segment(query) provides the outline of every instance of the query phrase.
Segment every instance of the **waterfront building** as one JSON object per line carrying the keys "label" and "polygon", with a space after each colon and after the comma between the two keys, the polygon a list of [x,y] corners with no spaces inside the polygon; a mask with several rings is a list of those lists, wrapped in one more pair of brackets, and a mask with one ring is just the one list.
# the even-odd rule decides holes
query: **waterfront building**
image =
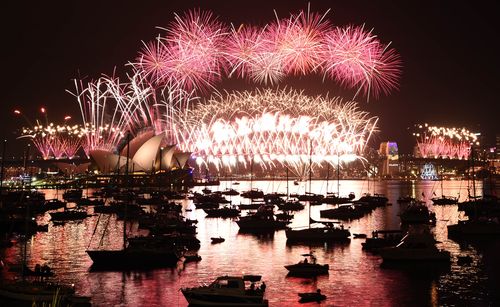
{"label": "waterfront building", "polygon": [[380,171],[380,175],[386,177],[393,177],[399,173],[399,160],[398,147],[396,142],[387,141],[381,143],[379,148],[379,152],[381,159]]}

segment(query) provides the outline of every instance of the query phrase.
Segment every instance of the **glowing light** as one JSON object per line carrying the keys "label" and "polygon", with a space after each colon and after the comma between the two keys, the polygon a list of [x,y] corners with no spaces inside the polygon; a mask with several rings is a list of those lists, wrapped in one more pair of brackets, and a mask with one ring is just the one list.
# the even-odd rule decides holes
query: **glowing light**
{"label": "glowing light", "polygon": [[415,125],[416,128],[422,132],[413,134],[417,137],[417,147],[419,155],[424,158],[439,158],[462,159],[468,159],[470,155],[470,147],[477,139],[477,135],[464,128],[455,128],[431,126],[431,125],[426,124],[424,125]]}

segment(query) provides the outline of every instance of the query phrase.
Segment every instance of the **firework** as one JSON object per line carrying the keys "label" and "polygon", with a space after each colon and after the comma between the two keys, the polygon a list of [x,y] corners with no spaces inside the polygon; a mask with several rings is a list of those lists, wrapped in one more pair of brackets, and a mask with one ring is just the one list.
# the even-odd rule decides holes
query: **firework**
{"label": "firework", "polygon": [[135,69],[143,74],[154,86],[165,86],[192,91],[214,89],[215,84],[223,78],[235,76],[245,78],[261,84],[277,84],[290,75],[306,75],[319,72],[346,87],[355,89],[368,97],[386,94],[397,88],[401,72],[401,61],[395,50],[384,44],[370,31],[365,31],[363,27],[333,27],[326,18],[328,11],[324,14],[301,11],[297,14],[291,14],[289,18],[279,19],[268,25],[261,27],[246,25],[227,27],[209,12],[194,10],[182,15],[175,15],[175,20],[169,27],[164,29],[166,33],[157,37],[153,42],[145,43],[133,65]]}
{"label": "firework", "polygon": [[169,62],[169,53],[166,47],[159,36],[155,40],[147,43],[143,43],[143,47],[140,51],[135,63],[133,64],[136,69],[142,72],[144,77],[148,79],[151,83],[156,84],[161,84],[164,78],[165,70]]}
{"label": "firework", "polygon": [[101,149],[102,150],[114,151],[128,129],[130,124],[134,122],[128,112],[123,97],[122,86],[118,78],[112,78],[103,76],[97,80],[86,83],[75,80],[75,92],[67,91],[76,98],[79,104],[83,123],[81,134],[84,138],[82,142],[82,146],[88,157],[91,150]]}
{"label": "firework", "polygon": [[427,124],[414,126],[417,131],[412,134],[417,138],[417,145],[418,155],[424,158],[439,158],[462,159],[469,159],[471,144],[473,144],[477,141],[477,137],[475,134],[464,128],[454,128],[431,126]]}
{"label": "firework", "polygon": [[231,67],[228,76],[230,77],[234,75],[243,78],[255,76],[255,74],[258,70],[261,54],[264,47],[264,38],[263,29],[250,25],[245,25],[241,24],[236,30],[233,26],[226,42],[225,51],[225,58],[228,62],[227,67]]}
{"label": "firework", "polygon": [[23,128],[21,138],[29,138],[45,160],[54,157],[55,159],[59,159],[65,157],[72,159],[77,153],[81,146],[82,129],[81,126],[76,125],[72,126],[66,125],[55,125],[54,123],[50,123],[46,126],[39,124],[30,128]]}
{"label": "firework", "polygon": [[198,164],[212,164],[219,168],[223,166],[230,167],[240,163],[246,166],[255,161],[265,168],[280,164],[298,170],[311,159],[317,167],[323,162],[334,164],[344,161],[351,161],[359,158],[376,125],[377,119],[359,110],[355,102],[342,102],[340,98],[316,97],[309,97],[300,92],[289,90],[266,90],[251,92],[236,92],[223,97],[219,96],[211,99],[206,103],[197,105],[194,109],[184,111],[176,116],[177,122],[175,131],[178,146],[183,151],[193,152]]}
{"label": "firework", "polygon": [[376,96],[382,93],[387,93],[391,90],[397,87],[397,81],[400,75],[400,62],[399,57],[394,51],[381,43],[371,31],[365,31],[363,27],[354,27],[351,26],[343,28],[337,27],[326,34],[325,38],[324,53],[325,61],[323,65],[324,73],[349,88],[357,88],[363,91],[367,97],[371,91]]}
{"label": "firework", "polygon": [[329,30],[331,26],[329,22],[324,18],[329,11],[322,15],[308,12],[301,11],[296,15],[293,14],[287,19],[278,20],[267,27],[266,36],[267,40],[267,44],[266,48],[276,53],[283,63],[283,69],[286,74],[292,74],[297,75],[299,74],[306,75],[314,71],[323,62],[322,51],[324,47],[324,40],[323,33]]}
{"label": "firework", "polygon": [[193,89],[206,90],[204,89],[212,88],[214,83],[220,79],[223,68],[223,49],[227,34],[226,26],[217,20],[211,12],[206,11],[192,10],[181,16],[176,14],[174,22],[166,30],[166,36],[161,38],[164,42],[163,51],[166,51],[166,62],[163,68],[163,74],[162,78],[163,84],[179,87],[189,91]]}

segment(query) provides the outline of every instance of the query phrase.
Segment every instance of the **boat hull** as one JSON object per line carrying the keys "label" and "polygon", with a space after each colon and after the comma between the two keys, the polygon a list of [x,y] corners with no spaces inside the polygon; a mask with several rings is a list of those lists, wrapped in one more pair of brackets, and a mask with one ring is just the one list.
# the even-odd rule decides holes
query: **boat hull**
{"label": "boat hull", "polygon": [[319,275],[328,274],[329,266],[328,264],[323,265],[315,264],[309,264],[299,263],[301,264],[288,265],[284,267],[289,271],[290,276],[291,275],[312,276]]}
{"label": "boat hull", "polygon": [[262,299],[262,296],[236,295],[222,295],[214,293],[206,292],[199,292],[199,293],[188,290],[183,289],[182,292],[189,304],[189,306],[233,306],[260,307],[264,307],[269,305],[267,300]]}
{"label": "boat hull", "polygon": [[168,251],[154,250],[152,249],[147,251],[121,250],[88,250],[86,251],[90,258],[92,259],[94,268],[131,268],[164,267],[175,265],[180,257],[174,250]]}
{"label": "boat hull", "polygon": [[320,228],[308,228],[304,229],[297,230],[291,229],[287,229],[286,232],[287,240],[290,241],[345,241],[349,240],[350,232],[346,229]]}
{"label": "boat hull", "polygon": [[378,250],[384,262],[404,262],[425,261],[429,261],[450,262],[450,253],[446,251],[438,251],[440,250],[433,251],[413,249],[384,248]]}

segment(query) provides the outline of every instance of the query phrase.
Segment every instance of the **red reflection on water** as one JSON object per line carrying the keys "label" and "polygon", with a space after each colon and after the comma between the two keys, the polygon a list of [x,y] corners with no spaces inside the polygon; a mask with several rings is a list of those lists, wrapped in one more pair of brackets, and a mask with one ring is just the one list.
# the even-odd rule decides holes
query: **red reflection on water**
{"label": "red reflection on water", "polygon": [[[397,270],[381,269],[380,257],[361,250],[362,239],[355,239],[343,244],[287,245],[285,231],[277,231],[269,235],[256,235],[239,233],[239,228],[233,219],[208,219],[202,210],[195,210],[191,201],[182,201],[184,208],[193,208],[185,215],[191,219],[198,219],[197,237],[201,242],[199,253],[203,259],[197,263],[180,264],[176,267],[145,272],[88,272],[92,262],[85,252],[89,245],[96,246],[102,238],[103,245],[116,248],[121,247],[122,223],[113,216],[102,216],[96,234],[92,237],[98,217],[94,216],[80,222],[69,222],[62,226],[50,225],[48,233],[38,233],[28,243],[28,265],[32,267],[37,263],[48,263],[62,282],[75,283],[78,294],[91,295],[95,305],[164,306],[186,306],[187,302],[178,289],[212,282],[217,276],[224,275],[261,274],[267,285],[266,296],[272,306],[305,306],[298,303],[298,292],[313,292],[319,289],[329,298],[321,304],[327,306],[385,306],[424,305],[437,300],[435,289],[430,280],[417,280],[412,276]],[[398,229],[400,208],[395,200],[401,195],[431,195],[436,188],[436,182],[422,182],[414,184],[384,181],[370,184],[369,190],[386,194],[393,205],[377,209],[363,218],[344,224],[354,233],[368,234],[377,229]],[[301,261],[301,253],[315,252],[318,262],[330,264],[329,274],[312,279],[288,277],[284,266]],[[446,225],[456,223],[457,217],[456,206],[436,207],[428,205],[436,212],[438,223],[435,228],[436,237],[449,250],[459,250],[458,245],[447,240]],[[368,192],[368,185],[365,181],[340,181],[341,196],[354,191],[357,198],[364,192]],[[282,181],[254,181],[252,185],[267,192],[286,192],[286,183]],[[456,181],[444,182],[445,195],[466,195],[466,184]],[[12,248],[6,249],[4,259],[10,263],[20,263],[20,244]],[[306,226],[308,221],[308,208],[296,213],[291,227]],[[315,180],[312,184],[312,192],[325,192],[327,182]],[[332,206],[323,205],[312,207],[311,214],[314,219],[320,219],[319,211]],[[290,192],[303,193],[308,187],[305,183],[295,186],[290,182]],[[210,237],[221,236],[227,240],[219,244],[211,244]],[[241,182],[237,189],[244,191],[250,188],[250,182]],[[234,204],[248,201],[235,197],[230,197]],[[50,219],[46,215],[39,220],[47,223]],[[102,235],[108,218],[109,222],[104,237]],[[132,233],[137,233],[136,224],[132,229]],[[46,191],[54,195],[56,191]],[[227,187],[222,184],[220,189]]]}

